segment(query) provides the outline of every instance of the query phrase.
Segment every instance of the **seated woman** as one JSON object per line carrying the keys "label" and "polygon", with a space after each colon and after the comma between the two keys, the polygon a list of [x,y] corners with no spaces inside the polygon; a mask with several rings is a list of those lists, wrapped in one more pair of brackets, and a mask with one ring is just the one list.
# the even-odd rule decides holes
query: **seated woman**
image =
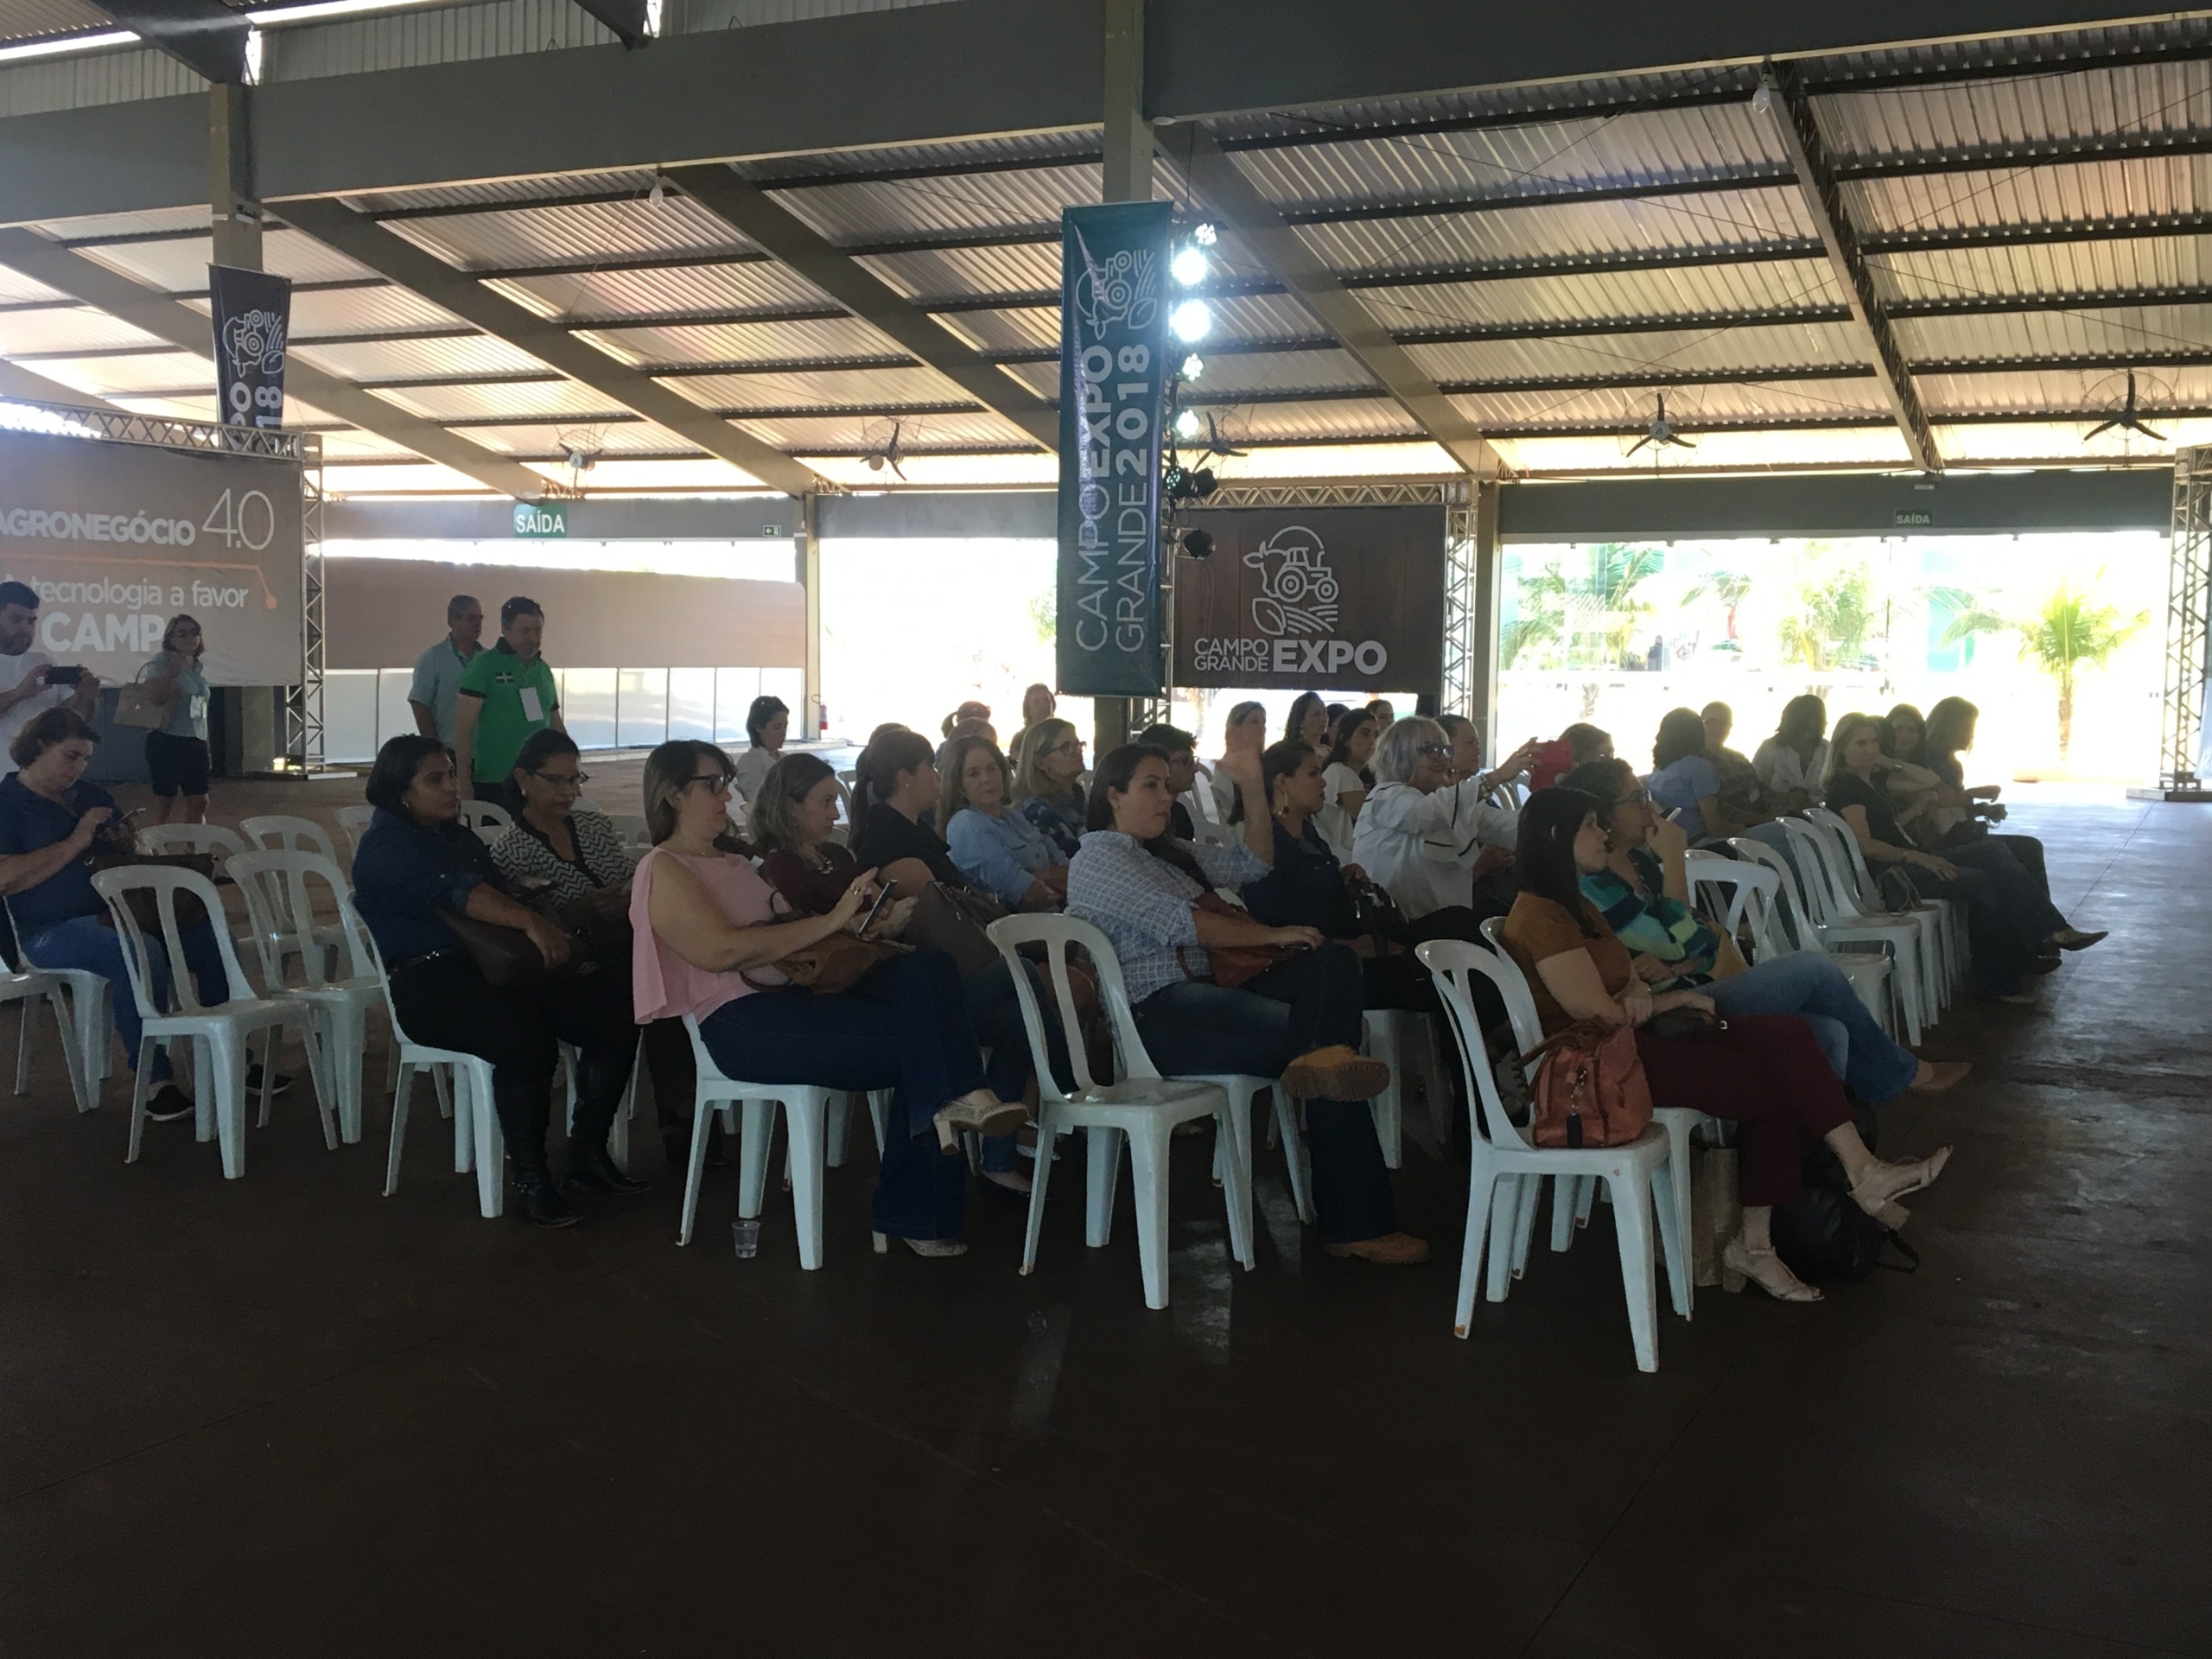
{"label": "seated woman", "polygon": [[862,866],[876,868],[900,899],[916,896],[933,880],[959,888],[968,883],[933,824],[941,793],[940,774],[931,747],[918,734],[902,730],[881,733],[872,741],[858,763],[859,786],[870,802],[853,829],[852,853]]}
{"label": "seated woman", "polygon": [[1224,823],[1243,823],[1243,794],[1235,779],[1243,772],[1256,772],[1259,754],[1267,744],[1267,718],[1265,706],[1258,701],[1239,701],[1230,709],[1225,727],[1224,756],[1213,765],[1211,784],[1217,806],[1217,821]]}
{"label": "seated woman", "polygon": [[[1199,846],[1169,837],[1168,763],[1160,752],[1127,745],[1102,760],[1090,799],[1090,830],[1070,870],[1069,912],[1100,927],[1115,945],[1145,1049],[1165,1076],[1242,1073],[1280,1078],[1283,1093],[1305,1102],[1317,1217],[1325,1254],[1395,1265],[1427,1260],[1427,1244],[1397,1230],[1395,1203],[1367,1101],[1388,1085],[1389,1069],[1355,1052],[1362,1036],[1362,977],[1357,957],[1308,926],[1273,927],[1250,916],[1221,914],[1198,903],[1212,887],[1238,887],[1267,875],[1274,843],[1255,756],[1238,751],[1227,757],[1245,799],[1246,840],[1234,847]],[[1232,988],[1213,982],[1207,946],[1290,946],[1295,952]]]}
{"label": "seated woman", "polygon": [[1707,755],[1708,740],[1705,721],[1694,711],[1684,706],[1669,711],[1662,720],[1653,751],[1653,769],[1649,780],[1649,798],[1657,809],[1683,830],[1691,843],[1718,841],[1747,833],[1752,820],[1733,818],[1720,803],[1721,783],[1718,769]]}
{"label": "seated woman", "polygon": [[[13,739],[8,753],[18,769],[0,781],[0,890],[12,915],[22,960],[28,966],[91,971],[109,982],[112,1021],[134,1073],[139,1065],[143,1027],[118,935],[106,906],[92,884],[95,851],[130,851],[132,839],[107,791],[83,779],[99,738],[91,725],[73,709],[58,706],[36,714]],[[226,1002],[231,993],[218,944],[208,921],[187,927],[179,915],[181,941],[202,1004]],[[168,1050],[156,1048],[149,1074],[148,1118],[162,1122],[193,1115],[193,1102],[174,1084]],[[160,938],[149,937],[155,995],[162,1007],[170,1004],[169,965]],[[249,1071],[249,1093],[261,1086],[260,1067]]]}
{"label": "seated woman", "polygon": [[2006,815],[1999,785],[1966,786],[1960,753],[1973,747],[1980,709],[1964,698],[1948,697],[1939,701],[1929,714],[1918,760],[1936,779],[1939,806],[1952,809],[1942,848],[1948,853],[1978,842],[2002,849],[2029,878],[2037,905],[2047,912],[2044,918],[2062,923],[2044,942],[2063,950],[2084,950],[2108,937],[2108,931],[2085,932],[2070,926],[2050,903],[2045,848],[2040,839],[2014,833],[1988,833],[1986,824],[2002,821]]}
{"label": "seated woman", "polygon": [[[875,893],[876,872],[858,871],[824,915],[779,918],[771,887],[747,861],[715,847],[734,770],[722,750],[702,741],[664,743],[647,758],[643,793],[653,846],[641,861],[632,897],[634,999],[639,1020],[696,1017],[705,1047],[725,1074],[754,1083],[805,1083],[846,1091],[895,1089],[871,1215],[879,1252],[894,1236],[926,1258],[961,1255],[965,1167],[958,1134],[1011,1135],[1027,1114],[983,1086],[983,1070],[951,958],[928,950],[894,958],[845,992],[823,995],[790,985],[773,964],[850,926]],[[763,804],[784,796],[782,769],[822,764],[809,755],[782,761],[764,784]]]}
{"label": "seated woman", "polygon": [[2023,976],[2036,968],[2037,942],[2064,924],[2046,902],[2039,905],[2032,884],[2010,855],[1988,849],[1961,850],[1955,859],[1916,849],[1902,830],[1884,783],[1879,721],[1854,712],[1840,717],[1830,742],[1832,762],[1827,785],[1827,804],[1847,823],[1872,874],[1905,866],[1919,899],[1955,899],[1967,906],[1974,970],[1986,993],[2003,1001],[2027,1005],[2036,1000],[2022,991]]}
{"label": "seated woman", "polygon": [[1314,816],[1319,834],[1341,862],[1351,860],[1356,823],[1361,809],[1376,780],[1370,766],[1380,729],[1373,717],[1363,709],[1346,711],[1333,724],[1324,752],[1323,804]]}
{"label": "seated woman", "polygon": [[1450,783],[1452,746],[1440,725],[1422,716],[1410,716],[1392,723],[1376,746],[1372,766],[1379,781],[1363,804],[1352,840],[1355,860],[1414,922],[1441,909],[1471,906],[1478,918],[1504,913],[1510,894],[1497,881],[1478,892],[1478,877],[1501,873],[1515,834],[1516,815],[1487,801],[1491,779],[1480,774]]}
{"label": "seated woman", "polygon": [[1686,1108],[1735,1120],[1741,1125],[1738,1190],[1744,1208],[1742,1231],[1724,1248],[1723,1262],[1781,1300],[1816,1302],[1821,1293],[1799,1281],[1770,1246],[1771,1207],[1802,1196],[1802,1161],[1808,1142],[1817,1137],[1836,1153],[1859,1206],[1895,1229],[1910,1218],[1896,1199],[1931,1184],[1949,1157],[1948,1147],[1916,1164],[1887,1164],[1876,1160],[1858,1133],[1850,1105],[1802,1020],[1764,1014],[1732,1015],[1725,1028],[1695,1039],[1662,1039],[1645,1029],[1653,1015],[1681,1007],[1713,1013],[1711,999],[1688,988],[1655,994],[1635,972],[1630,951],[1580,892],[1580,879],[1606,868],[1607,840],[1596,799],[1576,789],[1538,791],[1522,811],[1517,859],[1522,890],[1503,930],[1507,950],[1529,983],[1547,1037],[1583,1019],[1637,1028],[1637,1046],[1655,1106]]}
{"label": "seated woman", "polygon": [[1325,701],[1318,692],[1307,691],[1295,698],[1287,714],[1282,741],[1303,742],[1317,750],[1326,740],[1331,724]]}
{"label": "seated woman", "polygon": [[1562,783],[1598,800],[1607,839],[1606,868],[1580,875],[1580,891],[1634,957],[1636,973],[1656,993],[1687,988],[1702,991],[1720,1014],[1790,1014],[1809,1025],[1833,1071],[1859,1101],[1876,1105],[1904,1093],[1935,1093],[1953,1086],[1972,1069],[1966,1063],[1922,1061],[1891,1039],[1859,998],[1841,968],[1824,953],[1810,950],[1777,956],[1747,968],[1725,938],[1693,907],[1685,861],[1687,836],[1680,824],[1661,816],[1627,764],[1616,760],[1577,768]]}
{"label": "seated woman", "polygon": [[[833,839],[838,805],[837,781],[828,765],[810,753],[788,756],[772,772],[758,798],[752,825],[764,856],[760,874],[797,915],[827,915],[863,870],[856,857]],[[1027,1035],[1008,968],[1001,958],[960,981],[963,1005],[978,1042],[990,1052],[985,1083],[1001,1100],[1021,1100],[1031,1065]],[[1029,1181],[1020,1173],[1015,1135],[988,1136],[981,1145],[980,1166],[984,1176],[995,1185],[1026,1195]],[[911,893],[887,906],[888,925],[879,925],[878,934],[897,938],[904,930],[916,902]],[[926,741],[909,733],[913,745],[926,757]],[[959,886],[963,874],[955,868],[953,885]],[[925,870],[920,886],[932,879]]]}
{"label": "seated woman", "polygon": [[755,697],[748,708],[745,723],[749,746],[738,760],[734,786],[740,799],[748,809],[766,774],[781,757],[789,727],[789,708],[782,700],[771,695]]}
{"label": "seated woman", "polygon": [[1807,694],[1790,699],[1781,714],[1776,733],[1759,746],[1752,759],[1769,809],[1779,815],[1796,813],[1820,803],[1829,764],[1830,747],[1826,738],[1825,703],[1816,696]]}
{"label": "seated woman", "polygon": [[956,739],[950,746],[942,779],[938,823],[954,862],[971,886],[995,897],[1009,910],[1058,911],[1063,905],[1066,883],[1066,857],[1029,819],[1008,808],[1013,779],[1005,759],[989,741],[979,735]]}
{"label": "seated woman", "polygon": [[[1010,789],[1020,815],[1066,858],[1071,858],[1080,842],[1085,816],[1085,800],[1080,779],[1084,768],[1083,746],[1072,723],[1051,717],[1029,728]],[[940,760],[940,771],[955,771],[949,753]]]}
{"label": "seated woman", "polygon": [[[551,969],[569,964],[570,937],[544,917],[501,890],[499,874],[482,841],[460,823],[461,791],[451,753],[437,739],[409,734],[391,739],[379,751],[365,787],[375,814],[361,838],[353,869],[355,905],[385,960],[397,1020],[411,1040],[487,1058],[493,1065],[494,1100],[522,1216],[543,1226],[564,1226],[581,1219],[563,1186],[617,1195],[643,1192],[649,1184],[626,1174],[607,1153],[607,1138],[629,1082],[637,1044],[626,977],[618,964],[583,962],[531,986],[493,986],[444,918],[453,913],[525,932]],[[559,1041],[578,1048],[577,1092],[563,1179],[556,1184],[549,1172],[545,1143]]]}

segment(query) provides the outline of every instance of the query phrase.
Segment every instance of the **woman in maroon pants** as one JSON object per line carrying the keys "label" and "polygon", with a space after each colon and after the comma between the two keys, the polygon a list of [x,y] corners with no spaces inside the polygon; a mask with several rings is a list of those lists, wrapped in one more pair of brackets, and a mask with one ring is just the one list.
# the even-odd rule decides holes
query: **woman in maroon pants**
{"label": "woman in maroon pants", "polygon": [[1695,1039],[1662,1039],[1641,1028],[1656,1014],[1680,1007],[1713,1013],[1713,1003],[1694,990],[1654,995],[1635,974],[1630,954],[1580,892],[1580,876],[1604,868],[1608,848],[1595,797],[1557,787],[1535,793],[1521,813],[1516,854],[1520,894],[1505,922],[1504,944],[1531,986],[1547,1036],[1581,1019],[1638,1027],[1637,1046],[1655,1105],[1693,1109],[1741,1123],[1739,1184],[1744,1229],[1724,1249],[1723,1262],[1780,1300],[1818,1301],[1821,1293],[1801,1282],[1771,1249],[1770,1207],[1802,1196],[1802,1154],[1812,1139],[1824,1140],[1840,1160],[1859,1207],[1895,1228],[1908,1217],[1896,1199],[1933,1182],[1950,1154],[1948,1147],[1917,1164],[1891,1164],[1877,1160],[1858,1134],[1850,1107],[1809,1027],[1791,1015],[1737,1015],[1722,1030]]}

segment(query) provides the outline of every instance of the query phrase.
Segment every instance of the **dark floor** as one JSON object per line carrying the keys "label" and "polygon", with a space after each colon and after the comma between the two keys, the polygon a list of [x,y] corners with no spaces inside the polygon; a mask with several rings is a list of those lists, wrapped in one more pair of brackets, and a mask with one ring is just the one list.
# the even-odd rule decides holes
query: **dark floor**
{"label": "dark floor", "polygon": [[1634,1370],[1605,1212],[1564,1258],[1540,1250],[1505,1306],[1481,1307],[1471,1341],[1450,1335],[1464,1179],[1409,1150],[1402,1205],[1440,1260],[1395,1274],[1324,1259],[1293,1223],[1278,1166],[1263,1175],[1259,1268],[1234,1274],[1198,1146],[1185,1142],[1177,1173],[1172,1308],[1144,1309],[1127,1198],[1111,1248],[1084,1249],[1073,1151],[1034,1278],[1017,1276],[1020,1211],[977,1194],[963,1261],[869,1254],[867,1157],[833,1174],[827,1267],[798,1270],[787,1206],[773,1202],[758,1260],[732,1258],[727,1173],[709,1192],[698,1243],[674,1249],[677,1189],[644,1136],[654,1192],[557,1235],[480,1219],[435,1119],[418,1109],[399,1196],[379,1197],[387,1109],[373,1103],[365,1143],[326,1154],[302,1084],[231,1184],[186,1123],[151,1127],[143,1162],[125,1167],[122,1079],[89,1119],[72,1112],[49,1070],[0,1116],[0,1653],[12,1655],[794,1654],[2088,1655],[2212,1651],[2206,1186],[2212,1179],[2204,990],[2212,972],[2212,811],[2152,805],[2030,811],[2074,918],[2117,933],[2045,983],[2044,1007],[1955,1010],[1929,1046],[1979,1066],[1955,1096],[1885,1114],[1886,1149],[1959,1148],[1942,1187],[1913,1202],[1923,1269],[1844,1287],[1813,1308],[1703,1293],[1693,1325],[1662,1311],[1659,1374]]}

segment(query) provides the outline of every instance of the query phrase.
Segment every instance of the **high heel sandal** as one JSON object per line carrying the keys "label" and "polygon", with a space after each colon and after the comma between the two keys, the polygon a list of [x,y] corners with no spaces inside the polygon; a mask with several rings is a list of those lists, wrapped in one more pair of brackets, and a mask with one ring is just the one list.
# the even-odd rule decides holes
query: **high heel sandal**
{"label": "high heel sandal", "polygon": [[1952,1149],[1946,1146],[1928,1158],[1911,1164],[1875,1164],[1851,1189],[1850,1197],[1863,1211],[1896,1230],[1902,1229],[1910,1216],[1894,1199],[1926,1188],[1936,1179],[1948,1162]]}
{"label": "high heel sandal", "polygon": [[1014,1134],[1029,1120],[1029,1109],[1019,1102],[1002,1102],[987,1090],[978,1090],[944,1105],[934,1116],[938,1124],[955,1132],[971,1132],[986,1137]]}
{"label": "high heel sandal", "polygon": [[1794,1303],[1811,1303],[1824,1300],[1823,1292],[1802,1281],[1771,1248],[1755,1251],[1745,1246],[1740,1234],[1730,1240],[1722,1251],[1723,1266],[1729,1271],[1757,1285],[1773,1300]]}

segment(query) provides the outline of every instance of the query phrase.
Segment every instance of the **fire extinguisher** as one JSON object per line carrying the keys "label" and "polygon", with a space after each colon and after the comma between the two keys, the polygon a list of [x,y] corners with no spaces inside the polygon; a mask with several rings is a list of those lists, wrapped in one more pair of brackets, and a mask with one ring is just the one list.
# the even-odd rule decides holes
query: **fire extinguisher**
{"label": "fire extinguisher", "polygon": [[817,736],[819,741],[826,741],[829,724],[826,702],[817,702]]}

